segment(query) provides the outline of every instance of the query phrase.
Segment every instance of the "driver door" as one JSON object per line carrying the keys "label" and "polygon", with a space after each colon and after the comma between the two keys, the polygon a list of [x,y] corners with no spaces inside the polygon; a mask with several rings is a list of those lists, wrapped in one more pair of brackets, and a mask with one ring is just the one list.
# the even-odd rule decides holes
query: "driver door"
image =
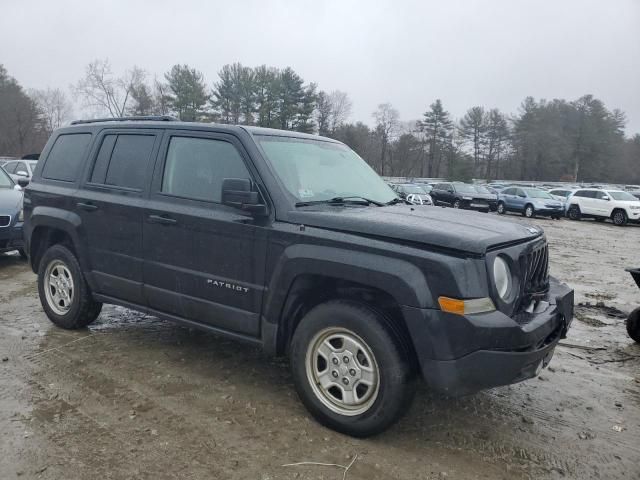
{"label": "driver door", "polygon": [[145,257],[144,264],[144,289],[148,304],[154,310],[188,320],[255,337],[259,336],[260,312],[265,281],[266,229],[258,225],[249,213],[221,204],[222,181],[226,178],[254,179],[248,156],[236,138],[230,135],[173,131],[165,134],[155,171],[149,204],[144,216],[143,237]]}

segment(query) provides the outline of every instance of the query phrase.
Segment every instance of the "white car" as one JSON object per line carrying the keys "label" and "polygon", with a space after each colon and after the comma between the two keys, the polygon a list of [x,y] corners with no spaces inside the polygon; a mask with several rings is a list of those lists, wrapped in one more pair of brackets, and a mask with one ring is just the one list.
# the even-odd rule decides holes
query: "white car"
{"label": "white car", "polygon": [[37,160],[10,160],[5,163],[2,167],[10,176],[13,180],[17,183],[20,178],[25,178],[30,181],[37,164]]}
{"label": "white car", "polygon": [[594,218],[599,221],[604,221],[608,218],[612,220],[615,225],[625,225],[628,221],[637,222],[640,220],[640,200],[635,197],[630,193],[619,190],[608,190],[587,188],[576,190],[572,195],[568,197],[566,205],[567,216],[573,220],[578,220],[584,217],[590,218]]}

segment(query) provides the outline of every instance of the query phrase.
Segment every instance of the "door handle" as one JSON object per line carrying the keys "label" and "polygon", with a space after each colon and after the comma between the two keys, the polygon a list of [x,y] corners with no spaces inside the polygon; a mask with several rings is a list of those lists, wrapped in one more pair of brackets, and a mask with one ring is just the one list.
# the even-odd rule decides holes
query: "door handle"
{"label": "door handle", "polygon": [[96,205],[90,202],[86,203],[82,202],[78,202],[76,206],[86,211],[94,211],[100,208]]}
{"label": "door handle", "polygon": [[173,218],[169,217],[165,215],[149,215],[148,219],[150,224],[151,223],[166,225],[173,225],[177,224],[177,220]]}

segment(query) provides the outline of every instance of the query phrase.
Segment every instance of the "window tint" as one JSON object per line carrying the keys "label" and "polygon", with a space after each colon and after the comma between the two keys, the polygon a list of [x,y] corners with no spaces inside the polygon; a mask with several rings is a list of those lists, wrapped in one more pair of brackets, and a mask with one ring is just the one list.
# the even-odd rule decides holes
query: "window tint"
{"label": "window tint", "polygon": [[214,202],[221,202],[222,179],[229,178],[251,179],[250,175],[238,151],[232,144],[225,141],[199,138],[179,137],[173,137],[170,142],[165,165],[161,192],[183,197]]}
{"label": "window tint", "polygon": [[522,197],[526,196],[525,195],[525,193],[522,189],[518,188],[516,189],[515,190],[515,195]]}
{"label": "window tint", "polygon": [[94,165],[91,177],[91,183],[97,183],[104,184],[106,178],[106,174],[109,164],[117,136],[118,135],[106,135],[103,140]]}
{"label": "window tint", "polygon": [[75,181],[84,159],[84,154],[91,139],[91,134],[86,133],[80,134],[64,134],[59,136],[56,140],[47,158],[42,175],[44,178],[71,182]]}
{"label": "window tint", "polygon": [[114,146],[106,176],[105,184],[142,190],[145,182],[145,175],[148,163],[154,144],[155,136],[151,135],[127,135],[118,135]]}
{"label": "window tint", "polygon": [[7,173],[14,174],[17,166],[17,162],[9,162],[3,167]]}

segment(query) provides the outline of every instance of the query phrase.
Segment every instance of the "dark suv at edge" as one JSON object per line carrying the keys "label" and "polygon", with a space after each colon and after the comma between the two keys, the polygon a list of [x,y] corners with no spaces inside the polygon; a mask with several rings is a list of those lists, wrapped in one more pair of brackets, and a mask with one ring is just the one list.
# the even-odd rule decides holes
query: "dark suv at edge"
{"label": "dark suv at edge", "polygon": [[26,246],[45,313],[62,328],[82,328],[97,319],[103,303],[122,305],[174,321],[261,345],[268,354],[288,355],[295,385],[302,402],[321,423],[345,433],[361,437],[381,432],[407,410],[420,372],[431,389],[453,396],[532,378],[548,363],[560,338],[565,337],[573,313],[573,291],[548,275],[548,245],[542,230],[453,209],[418,209],[404,203],[363,160],[343,144],[323,137],[261,128],[178,122],[160,117],[156,119],[86,122],[56,130],[46,145],[24,200]]}

